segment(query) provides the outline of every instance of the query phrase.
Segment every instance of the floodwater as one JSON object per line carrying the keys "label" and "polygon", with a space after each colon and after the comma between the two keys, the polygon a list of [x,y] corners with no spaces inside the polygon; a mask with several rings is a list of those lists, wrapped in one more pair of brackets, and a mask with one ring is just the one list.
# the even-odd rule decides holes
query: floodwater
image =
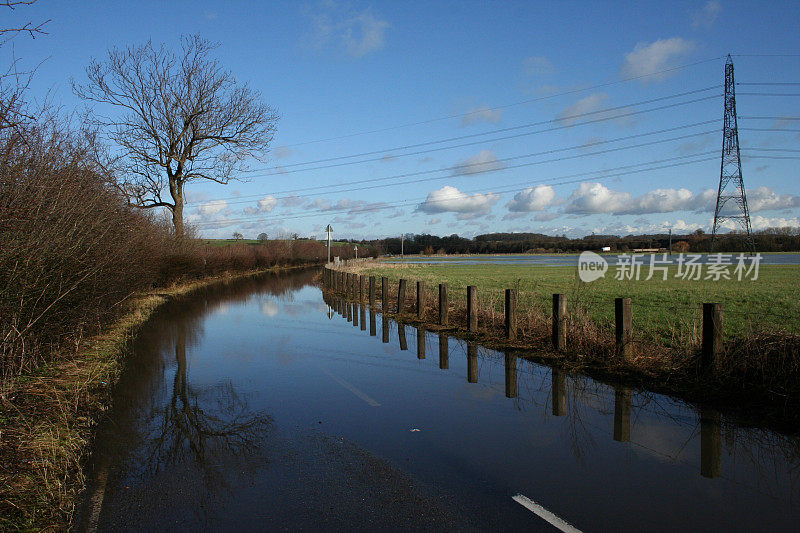
{"label": "floodwater", "polygon": [[569,375],[519,358],[398,324],[365,308],[325,299],[312,281],[315,271],[243,280],[216,287],[165,308],[147,323],[132,346],[128,363],[114,394],[114,405],[101,427],[87,471],[88,487],[78,515],[77,530],[119,531],[222,530],[495,530],[580,531],[797,531],[800,518],[800,439],[762,429],[743,426],[713,410],[696,408],[666,396],[604,384],[580,375]]}
{"label": "floodwater", "polygon": [[[475,255],[453,256],[432,256],[410,255],[404,258],[394,257],[381,260],[388,263],[429,264],[460,265],[484,265],[555,266],[577,266],[579,254],[528,255],[520,254],[510,254],[508,255]],[[760,255],[759,264],[764,265],[800,265],[800,254],[792,253],[771,253]],[[680,254],[646,253],[637,253],[638,261],[648,265],[652,254],[660,264],[678,264]],[[726,264],[736,265],[739,261],[739,253],[723,253],[721,260],[713,260]],[[601,256],[611,265],[616,265],[624,253],[605,253]],[[683,254],[685,261],[694,256],[699,256],[695,261],[701,264],[709,263],[709,254]],[[743,260],[748,266],[752,260],[746,255]],[[628,252],[626,256],[628,261],[633,252]]]}

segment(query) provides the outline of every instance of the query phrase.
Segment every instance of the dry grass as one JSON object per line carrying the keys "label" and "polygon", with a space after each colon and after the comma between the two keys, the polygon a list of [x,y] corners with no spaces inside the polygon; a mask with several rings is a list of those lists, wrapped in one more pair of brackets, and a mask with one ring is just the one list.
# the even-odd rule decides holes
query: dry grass
{"label": "dry grass", "polygon": [[82,465],[89,452],[94,427],[110,404],[112,387],[121,369],[121,356],[127,343],[158,306],[172,298],[182,296],[212,284],[257,273],[228,274],[176,285],[130,300],[128,311],[102,334],[83,341],[72,351],[39,368],[32,374],[17,378],[0,402],[0,526],[0,530],[62,530],[69,526],[79,493],[84,483]]}

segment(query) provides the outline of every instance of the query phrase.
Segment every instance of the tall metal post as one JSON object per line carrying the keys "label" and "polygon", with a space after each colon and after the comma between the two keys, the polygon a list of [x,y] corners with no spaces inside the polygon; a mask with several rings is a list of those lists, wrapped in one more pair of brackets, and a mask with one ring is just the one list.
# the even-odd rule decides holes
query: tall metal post
{"label": "tall metal post", "polygon": [[327,238],[327,262],[330,263],[331,261],[331,239],[332,231],[333,231],[331,226],[330,224],[326,226]]}
{"label": "tall metal post", "polygon": [[[710,247],[712,253],[718,233],[724,220],[733,220],[738,223],[744,235],[746,245],[750,254],[755,254],[755,245],[752,234],[751,223],[742,175],[735,97],[734,65],[729,54],[725,66],[724,123],[720,179]],[[735,206],[724,207],[729,200],[733,200]]]}

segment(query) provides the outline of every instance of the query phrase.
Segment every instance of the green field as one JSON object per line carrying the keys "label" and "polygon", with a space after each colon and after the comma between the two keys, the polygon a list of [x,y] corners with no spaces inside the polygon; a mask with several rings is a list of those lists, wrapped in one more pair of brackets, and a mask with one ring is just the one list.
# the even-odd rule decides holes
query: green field
{"label": "green field", "polygon": [[568,266],[468,265],[428,265],[370,264],[361,269],[362,274],[386,276],[393,281],[404,278],[411,282],[424,280],[431,291],[439,283],[449,283],[450,300],[465,299],[466,285],[478,286],[479,301],[491,303],[498,311],[502,311],[504,288],[516,288],[519,292],[519,309],[535,307],[549,314],[553,293],[565,293],[569,308],[581,307],[596,323],[612,325],[614,316],[614,298],[631,297],[635,330],[653,332],[662,342],[673,343],[698,338],[701,321],[701,304],[705,302],[723,303],[724,309],[725,334],[730,338],[764,331],[800,334],[800,265],[761,265],[758,280],[709,280],[689,281],[674,277],[677,267],[670,267],[666,282],[659,275],[646,282],[647,268],[642,268],[642,280],[615,280],[613,266],[604,277],[588,284],[578,280],[576,267]]}

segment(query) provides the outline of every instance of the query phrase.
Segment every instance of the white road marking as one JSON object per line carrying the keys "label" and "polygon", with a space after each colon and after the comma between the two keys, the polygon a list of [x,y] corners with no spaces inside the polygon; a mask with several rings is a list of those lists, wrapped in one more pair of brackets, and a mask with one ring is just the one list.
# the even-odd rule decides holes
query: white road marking
{"label": "white road marking", "polygon": [[581,531],[545,508],[521,494],[516,494],[512,499],[552,525],[561,531],[567,533],[581,533]]}
{"label": "white road marking", "polygon": [[380,405],[379,403],[352,385],[346,381],[331,373],[322,367],[320,370],[333,379],[346,389],[364,401],[371,406],[375,407]]}

